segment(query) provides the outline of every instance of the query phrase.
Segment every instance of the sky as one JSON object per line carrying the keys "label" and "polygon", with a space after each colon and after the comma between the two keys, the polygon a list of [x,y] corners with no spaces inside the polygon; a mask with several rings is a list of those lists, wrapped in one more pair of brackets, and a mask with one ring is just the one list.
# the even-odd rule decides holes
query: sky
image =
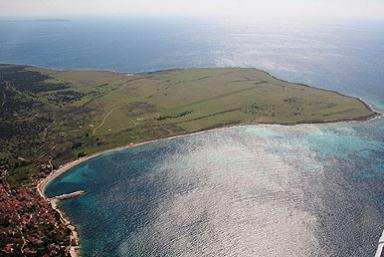
{"label": "sky", "polygon": [[208,16],[239,17],[336,17],[351,17],[384,19],[384,0],[0,0],[0,16],[48,16],[87,15],[134,14],[167,15],[189,15]]}

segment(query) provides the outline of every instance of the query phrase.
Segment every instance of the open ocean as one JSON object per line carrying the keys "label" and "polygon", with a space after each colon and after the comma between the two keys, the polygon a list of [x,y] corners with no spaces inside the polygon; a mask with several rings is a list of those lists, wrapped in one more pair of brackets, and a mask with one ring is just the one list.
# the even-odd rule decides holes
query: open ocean
{"label": "open ocean", "polygon": [[[249,126],[220,129],[176,139],[162,141],[101,156],[84,163],[53,181],[47,188],[47,194],[51,196],[84,189],[88,193],[80,198],[62,201],[60,206],[79,229],[83,257],[94,256],[262,256],[311,256],[372,257],[384,227],[384,118],[371,121],[314,125],[283,126],[271,125]],[[379,110],[384,110],[384,21],[350,20],[325,21],[243,22],[191,18],[135,17],[89,18],[73,18],[68,21],[24,21],[0,20],[0,63],[29,64],[58,69],[103,69],[133,72],[185,67],[239,66],[263,69],[282,79],[334,90],[362,98]]]}

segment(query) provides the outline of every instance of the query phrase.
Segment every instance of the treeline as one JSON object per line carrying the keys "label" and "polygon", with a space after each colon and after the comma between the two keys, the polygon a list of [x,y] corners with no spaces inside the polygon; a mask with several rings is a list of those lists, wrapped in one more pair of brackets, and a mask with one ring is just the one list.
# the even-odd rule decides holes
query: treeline
{"label": "treeline", "polygon": [[173,119],[183,117],[187,115],[192,113],[192,111],[186,111],[173,115],[166,115],[160,116],[157,118],[155,118],[159,121],[161,121],[169,119]]}

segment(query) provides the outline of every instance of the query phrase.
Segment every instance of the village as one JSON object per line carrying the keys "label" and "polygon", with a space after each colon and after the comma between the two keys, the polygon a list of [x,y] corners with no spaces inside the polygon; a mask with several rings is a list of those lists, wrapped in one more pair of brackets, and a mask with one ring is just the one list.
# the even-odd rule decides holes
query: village
{"label": "village", "polygon": [[[37,178],[29,185],[15,188],[10,185],[6,179],[7,170],[3,165],[0,169],[0,256],[41,256],[45,257],[56,256],[69,256],[68,246],[70,245],[70,230],[61,222],[59,214],[52,208],[51,204],[38,194],[36,187],[39,178]],[[38,175],[44,176],[43,171]]]}

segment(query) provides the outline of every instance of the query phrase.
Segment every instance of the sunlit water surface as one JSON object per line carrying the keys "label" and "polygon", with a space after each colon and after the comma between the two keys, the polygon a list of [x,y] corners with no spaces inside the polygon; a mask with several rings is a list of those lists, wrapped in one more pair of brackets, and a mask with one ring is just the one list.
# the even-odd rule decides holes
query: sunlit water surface
{"label": "sunlit water surface", "polygon": [[[83,189],[88,193],[79,198],[60,202],[60,206],[80,230],[82,256],[334,256],[372,257],[384,225],[384,123],[381,119],[373,121],[287,127],[281,126],[252,126],[228,128],[142,146],[102,156],[86,162],[60,177],[48,186],[47,194],[51,196]],[[255,22],[251,23],[173,18],[116,18],[74,19],[70,22],[20,22],[0,21],[0,63],[25,63],[54,68],[86,68],[109,69],[131,72],[180,67],[236,66],[261,68],[287,80],[303,82],[361,97],[379,109],[384,107],[384,23],[376,21],[279,22]]]}
{"label": "sunlit water surface", "polygon": [[79,225],[82,241],[82,249],[86,256],[372,256],[378,237],[381,233],[383,212],[384,177],[382,173],[384,148],[372,137],[360,134],[353,124],[344,124],[338,127],[309,125],[292,127],[274,126],[251,126],[217,130],[206,133],[138,147],[107,155],[91,160],[56,180],[50,186],[48,191],[50,195],[80,190],[88,191],[84,197],[62,202],[61,206],[75,223]]}

